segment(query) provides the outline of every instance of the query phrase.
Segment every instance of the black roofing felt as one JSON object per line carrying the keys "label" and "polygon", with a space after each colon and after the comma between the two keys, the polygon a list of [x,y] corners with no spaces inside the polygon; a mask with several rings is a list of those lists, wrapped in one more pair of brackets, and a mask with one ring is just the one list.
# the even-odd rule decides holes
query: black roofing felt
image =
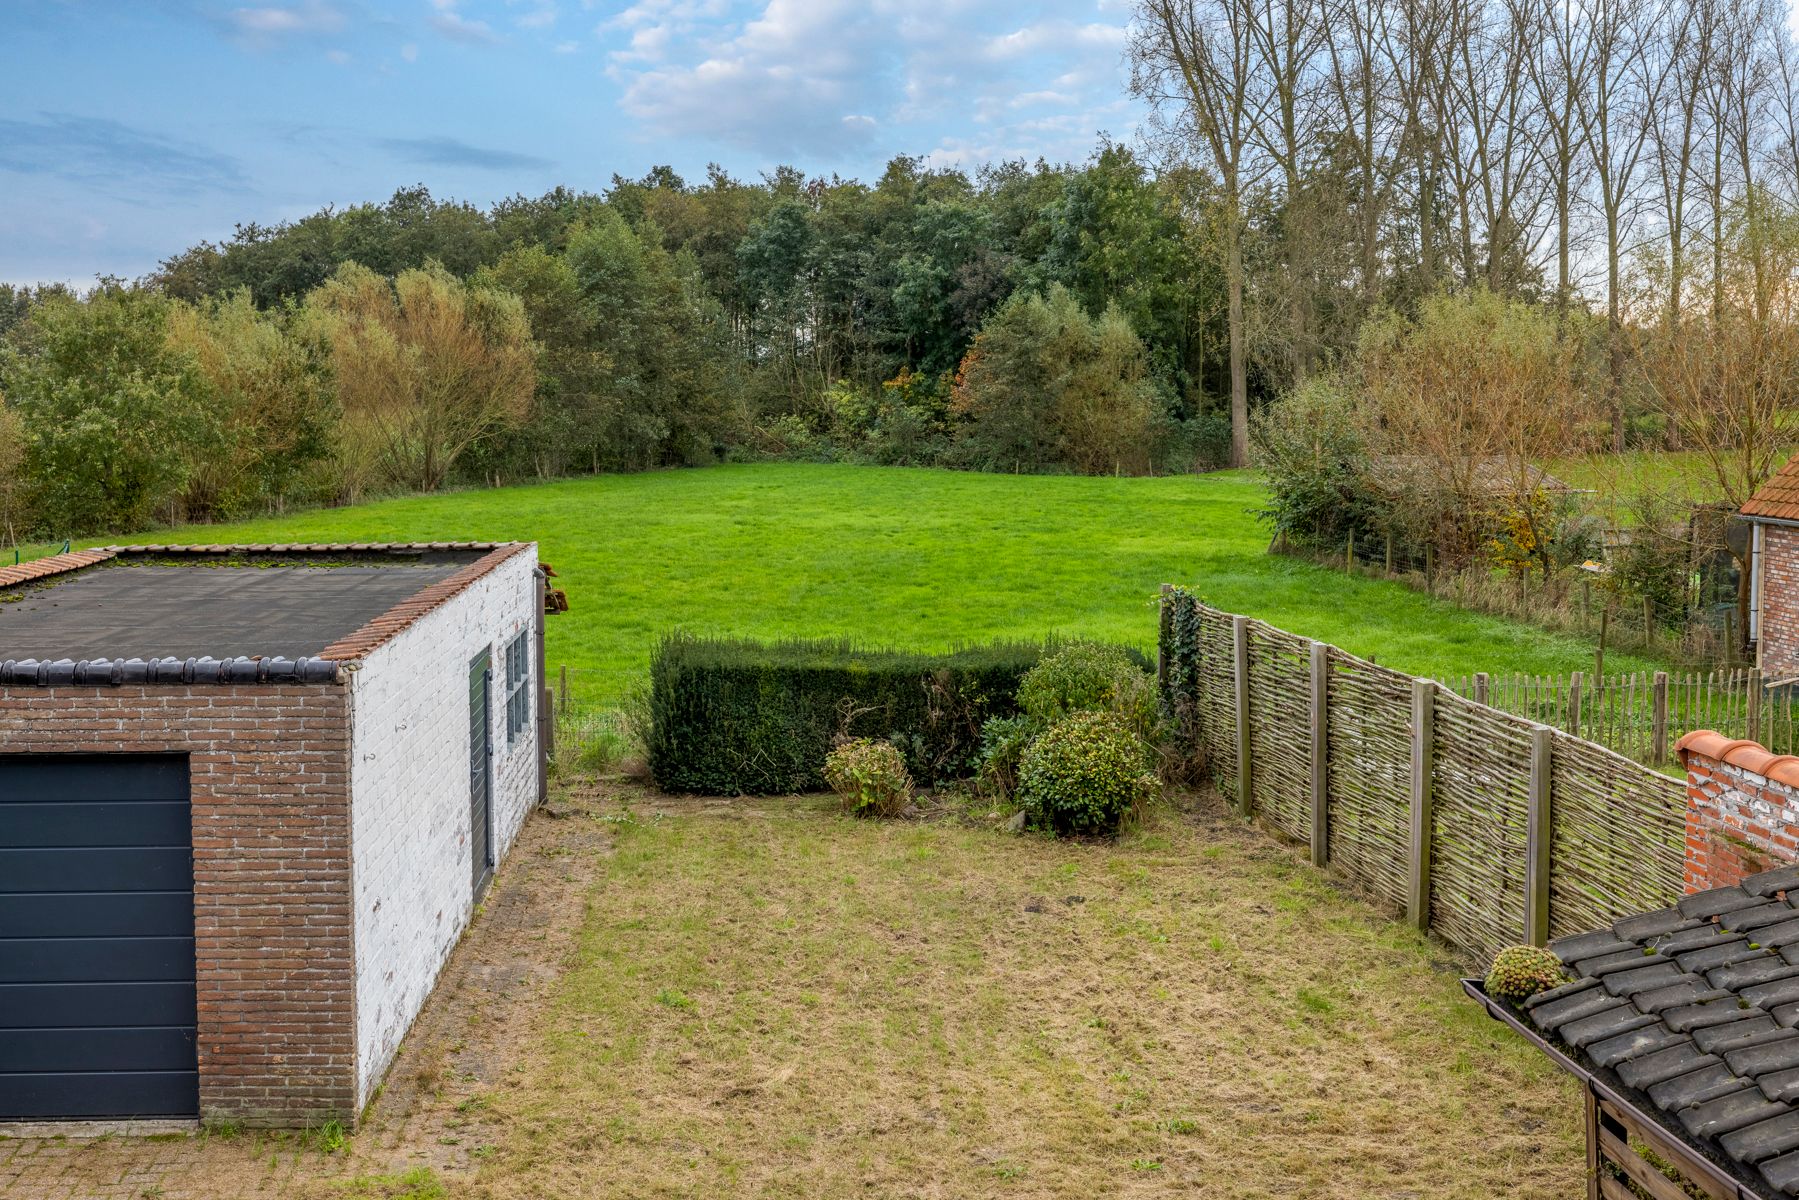
{"label": "black roofing felt", "polygon": [[1642,1106],[1670,1131],[1773,1195],[1799,1196],[1799,867],[1784,867],[1746,879],[1743,884],[1689,895],[1668,909],[1620,920],[1610,928],[1553,941],[1550,947],[1577,978],[1526,1003],[1525,1017],[1551,1041],[1560,1042],[1590,1069],[1612,1072],[1622,1086],[1642,1094]]}
{"label": "black roofing felt", "polygon": [[341,565],[294,565],[146,562],[88,567],[42,583],[0,591],[0,659],[59,660],[257,656],[309,657],[466,564],[465,555]]}

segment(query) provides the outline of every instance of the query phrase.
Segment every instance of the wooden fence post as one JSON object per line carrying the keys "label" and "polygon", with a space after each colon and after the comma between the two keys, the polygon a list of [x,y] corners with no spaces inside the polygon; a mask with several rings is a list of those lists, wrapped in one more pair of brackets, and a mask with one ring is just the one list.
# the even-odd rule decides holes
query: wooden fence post
{"label": "wooden fence post", "polygon": [[1248,617],[1235,614],[1232,618],[1236,722],[1237,796],[1239,813],[1245,817],[1253,815],[1251,779],[1249,688]]}
{"label": "wooden fence post", "polygon": [[1159,697],[1165,697],[1168,677],[1167,649],[1172,627],[1172,615],[1169,605],[1169,596],[1173,589],[1171,585],[1165,583],[1160,586],[1158,636],[1156,663],[1157,693]]}
{"label": "wooden fence post", "polygon": [[1581,671],[1571,673],[1567,716],[1568,732],[1579,737],[1582,713],[1584,677]]}
{"label": "wooden fence post", "polygon": [[1747,687],[1746,708],[1747,728],[1746,737],[1753,741],[1761,741],[1761,733],[1762,672],[1759,667],[1751,667],[1747,673]]}
{"label": "wooden fence post", "polygon": [[1413,679],[1412,702],[1410,840],[1408,903],[1407,919],[1421,931],[1428,931],[1430,924],[1431,862],[1433,817],[1432,772],[1434,756],[1434,684],[1429,680]]}
{"label": "wooden fence post", "polygon": [[1328,838],[1328,648],[1324,643],[1313,641],[1310,648],[1311,790],[1310,838],[1311,860],[1314,866],[1323,867],[1329,862]]}
{"label": "wooden fence post", "polygon": [[1664,671],[1656,671],[1653,678],[1652,713],[1652,763],[1664,763],[1668,755],[1668,674]]}
{"label": "wooden fence post", "polygon": [[1393,535],[1389,532],[1386,536],[1385,543],[1385,570],[1387,575],[1392,576],[1394,569]]}
{"label": "wooden fence post", "polygon": [[1477,672],[1474,678],[1474,698],[1476,702],[1484,705],[1489,704],[1490,684],[1490,675],[1486,672]]}
{"label": "wooden fence post", "polygon": [[1551,799],[1551,762],[1553,735],[1549,727],[1537,726],[1530,731],[1531,744],[1528,783],[1527,844],[1524,941],[1531,946],[1547,945],[1549,933],[1550,880],[1553,834]]}

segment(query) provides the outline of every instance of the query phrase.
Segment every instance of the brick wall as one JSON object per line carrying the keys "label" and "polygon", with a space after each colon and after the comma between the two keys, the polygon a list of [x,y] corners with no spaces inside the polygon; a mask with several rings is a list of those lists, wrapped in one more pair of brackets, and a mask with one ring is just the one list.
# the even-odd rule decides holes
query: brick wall
{"label": "brick wall", "polygon": [[[357,1029],[357,1098],[360,1105],[378,1083],[473,913],[470,801],[469,665],[482,648],[492,653],[493,681],[488,738],[493,749],[492,808],[495,862],[501,859],[537,798],[536,671],[531,637],[542,602],[533,549],[511,555],[368,654],[350,684],[355,712],[352,766]],[[522,630],[532,657],[532,676],[526,685],[532,718],[510,742],[507,735],[505,647]]]}
{"label": "brick wall", "polygon": [[0,746],[10,753],[180,753],[190,756],[193,825],[200,1101],[203,1118],[257,1125],[298,1126],[354,1117],[356,1106],[349,842],[349,692],[338,685],[0,688]]}
{"label": "brick wall", "polygon": [[1689,892],[1736,883],[1751,874],[1799,860],[1799,758],[1772,754],[1755,742],[1728,739],[1712,731],[1696,731],[1683,737],[1677,747],[1687,771],[1686,865],[1685,888]]}
{"label": "brick wall", "polygon": [[1769,525],[1764,527],[1761,568],[1757,652],[1758,663],[1768,679],[1799,677],[1799,529]]}

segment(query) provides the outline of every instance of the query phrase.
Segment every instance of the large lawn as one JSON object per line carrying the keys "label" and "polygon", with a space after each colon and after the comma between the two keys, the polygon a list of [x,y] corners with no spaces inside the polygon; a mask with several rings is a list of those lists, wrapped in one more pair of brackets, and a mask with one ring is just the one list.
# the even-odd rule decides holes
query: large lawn
{"label": "large lawn", "polygon": [[[999,636],[1075,635],[1153,645],[1157,585],[1191,583],[1206,600],[1415,672],[1564,671],[1591,665],[1591,647],[1586,641],[1460,610],[1390,583],[1361,579],[1266,554],[1268,531],[1255,517],[1262,490],[1249,473],[1143,479],[1013,476],[849,466],[752,465],[575,480],[402,499],[215,527],[148,534],[137,540],[536,540],[569,592],[574,611],[550,622],[549,659],[576,669],[581,692],[604,703],[645,668],[655,636],[672,628],[767,637],[833,635],[926,649]],[[1607,663],[1624,669],[1647,664],[1615,653]]]}

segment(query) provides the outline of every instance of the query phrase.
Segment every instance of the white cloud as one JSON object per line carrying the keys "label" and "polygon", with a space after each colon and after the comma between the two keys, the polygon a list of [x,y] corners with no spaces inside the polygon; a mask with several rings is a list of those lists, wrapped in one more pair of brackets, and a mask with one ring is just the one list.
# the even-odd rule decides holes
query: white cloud
{"label": "white cloud", "polygon": [[547,29],[553,26],[559,18],[559,11],[555,3],[539,3],[515,19],[515,23],[519,28],[531,30]]}
{"label": "white cloud", "polygon": [[419,50],[418,44],[411,42],[401,44],[399,51],[401,58],[408,63],[417,62]]}
{"label": "white cloud", "polygon": [[349,20],[342,10],[324,0],[305,0],[300,4],[277,4],[235,8],[216,19],[231,39],[255,47],[267,47],[298,38],[324,38],[343,31]]}
{"label": "white cloud", "polygon": [[577,41],[569,40],[558,43],[554,48],[555,52],[559,54],[574,54],[579,50],[580,45]]}
{"label": "white cloud", "polygon": [[[903,151],[906,137],[937,143],[945,126],[991,126],[980,144],[1032,156],[1081,159],[1092,150],[1096,110],[1117,103],[1124,92],[1124,26],[1099,19],[1097,0],[1044,0],[1040,19],[1020,29],[1015,10],[968,0],[756,0],[730,8],[727,0],[639,0],[601,23],[596,31],[609,52],[608,74],[620,87],[620,106],[647,138],[687,138],[753,152],[769,159],[800,158],[823,164],[843,161],[871,148],[879,129],[882,153]],[[1063,111],[1059,122],[1027,121],[1047,108]],[[944,146],[944,153],[971,153],[970,146]]]}
{"label": "white cloud", "polygon": [[333,49],[326,52],[326,59],[336,65],[342,66],[347,65],[352,61],[350,53],[339,49]]}
{"label": "white cloud", "polygon": [[486,22],[466,18],[452,11],[436,14],[431,20],[432,27],[447,38],[469,44],[490,45],[498,43],[499,37]]}
{"label": "white cloud", "polygon": [[431,6],[436,10],[430,19],[431,26],[441,35],[448,39],[472,45],[496,45],[501,39],[486,21],[467,17],[458,11],[460,0],[431,0]]}
{"label": "white cloud", "polygon": [[1077,25],[1070,21],[1049,20],[988,39],[984,47],[988,56],[997,59],[1013,58],[1042,52],[1047,49],[1096,48],[1122,50],[1128,34],[1126,26],[1097,23]]}

